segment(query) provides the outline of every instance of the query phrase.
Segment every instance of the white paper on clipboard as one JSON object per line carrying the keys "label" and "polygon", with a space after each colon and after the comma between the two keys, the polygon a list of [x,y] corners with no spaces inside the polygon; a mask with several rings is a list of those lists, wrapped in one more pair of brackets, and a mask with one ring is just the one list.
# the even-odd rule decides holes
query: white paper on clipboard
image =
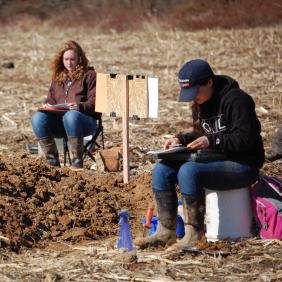
{"label": "white paper on clipboard", "polygon": [[148,88],[149,106],[149,112],[148,117],[151,118],[157,118],[158,116],[158,78],[152,77],[148,77]]}

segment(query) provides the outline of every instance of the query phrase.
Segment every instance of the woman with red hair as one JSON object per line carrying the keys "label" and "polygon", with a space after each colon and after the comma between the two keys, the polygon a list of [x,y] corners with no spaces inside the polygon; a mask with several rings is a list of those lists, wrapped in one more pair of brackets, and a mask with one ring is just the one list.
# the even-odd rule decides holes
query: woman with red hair
{"label": "woman with red hair", "polygon": [[60,165],[57,147],[54,138],[59,138],[67,136],[72,154],[72,168],[83,168],[83,137],[94,134],[97,126],[97,120],[102,114],[95,111],[96,79],[96,73],[93,67],[89,67],[89,62],[81,46],[76,41],[67,41],[56,54],[51,64],[52,76],[52,80],[47,97],[45,100],[45,106],[47,110],[48,105],[64,104],[69,109],[61,114],[46,110],[37,111],[32,117],[32,127],[38,141],[46,157],[47,163],[50,165],[59,167]]}

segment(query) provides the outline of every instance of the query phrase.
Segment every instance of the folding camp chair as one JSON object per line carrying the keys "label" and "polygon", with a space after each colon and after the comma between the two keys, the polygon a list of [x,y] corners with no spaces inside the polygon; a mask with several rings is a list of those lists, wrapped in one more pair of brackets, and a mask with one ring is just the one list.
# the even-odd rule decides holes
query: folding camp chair
{"label": "folding camp chair", "polygon": [[[95,163],[95,159],[92,154],[92,153],[95,149],[95,147],[100,148],[101,146],[97,143],[97,139],[100,134],[101,134],[101,137],[102,147],[104,150],[104,135],[103,130],[102,119],[100,116],[98,119],[97,129],[95,133],[92,137],[91,140],[87,141],[87,142],[84,146],[83,160],[86,156],[89,156]],[[64,166],[66,166],[67,157],[71,166],[71,160],[68,145],[68,140],[66,135],[63,139],[63,143],[64,161]]]}
{"label": "folding camp chair", "polygon": [[84,150],[83,159],[87,156],[89,156],[95,163],[95,159],[92,154],[92,153],[96,147],[100,148],[101,146],[96,141],[101,132],[101,135],[102,147],[104,150],[104,136],[103,129],[102,120],[101,116],[98,120],[97,130],[90,140],[84,145]]}

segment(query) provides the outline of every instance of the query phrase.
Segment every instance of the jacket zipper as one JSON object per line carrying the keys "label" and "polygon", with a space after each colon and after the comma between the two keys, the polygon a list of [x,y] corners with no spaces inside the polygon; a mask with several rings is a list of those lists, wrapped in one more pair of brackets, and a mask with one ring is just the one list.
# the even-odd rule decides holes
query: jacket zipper
{"label": "jacket zipper", "polygon": [[72,85],[72,81],[70,80],[71,81],[67,81],[66,84],[65,101],[65,103],[67,103],[67,99],[69,91]]}

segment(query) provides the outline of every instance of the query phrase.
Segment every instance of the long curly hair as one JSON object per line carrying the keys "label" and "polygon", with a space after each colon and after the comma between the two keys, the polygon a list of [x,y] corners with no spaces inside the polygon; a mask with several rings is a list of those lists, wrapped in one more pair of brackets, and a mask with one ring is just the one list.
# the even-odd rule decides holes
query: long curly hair
{"label": "long curly hair", "polygon": [[63,62],[63,56],[66,51],[71,50],[75,51],[78,57],[78,65],[77,65],[75,70],[72,75],[73,80],[80,80],[87,70],[89,65],[89,61],[86,56],[85,53],[81,47],[77,42],[71,40],[66,42],[65,42],[61,48],[55,55],[52,61],[51,60],[52,81],[58,82],[59,83],[63,83],[66,79],[68,76],[68,72],[65,68]]}

